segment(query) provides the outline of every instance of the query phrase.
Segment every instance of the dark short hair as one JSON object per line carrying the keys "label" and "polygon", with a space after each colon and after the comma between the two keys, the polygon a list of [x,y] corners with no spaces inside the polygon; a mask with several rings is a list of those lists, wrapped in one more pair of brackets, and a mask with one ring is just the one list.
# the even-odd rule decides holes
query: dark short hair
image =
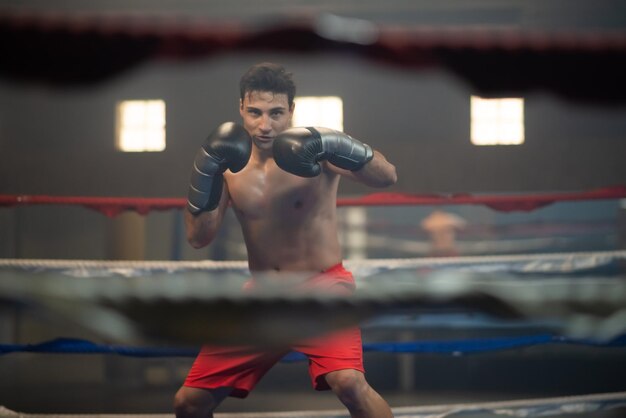
{"label": "dark short hair", "polygon": [[283,66],[273,63],[264,62],[253,66],[241,77],[240,84],[240,97],[243,102],[246,94],[255,91],[265,91],[280,94],[286,94],[288,98],[288,103],[291,108],[296,92],[296,88],[291,73],[287,72]]}

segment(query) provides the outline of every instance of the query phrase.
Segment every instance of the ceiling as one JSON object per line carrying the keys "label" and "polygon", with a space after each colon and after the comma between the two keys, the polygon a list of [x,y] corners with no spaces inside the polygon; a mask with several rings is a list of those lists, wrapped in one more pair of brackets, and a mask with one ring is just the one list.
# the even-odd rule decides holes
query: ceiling
{"label": "ceiling", "polygon": [[181,60],[205,57],[226,51],[270,50],[301,53],[325,51],[356,55],[369,60],[415,69],[439,67],[457,74],[483,95],[520,94],[532,89],[543,88],[570,99],[623,105],[626,98],[626,0],[391,0],[387,1],[363,0],[212,0],[97,0],[20,0],[0,0],[0,56],[9,57],[0,68],[0,77],[59,85],[85,85],[101,81],[148,60],[163,58]]}
{"label": "ceiling", "polygon": [[345,17],[359,18],[381,25],[424,26],[490,26],[550,30],[626,30],[626,2],[619,0],[386,0],[198,0],[19,0],[0,0],[0,13],[21,11],[50,12],[69,14],[107,14],[174,15],[208,20],[225,21],[262,22],[302,15],[311,16],[330,13]]}

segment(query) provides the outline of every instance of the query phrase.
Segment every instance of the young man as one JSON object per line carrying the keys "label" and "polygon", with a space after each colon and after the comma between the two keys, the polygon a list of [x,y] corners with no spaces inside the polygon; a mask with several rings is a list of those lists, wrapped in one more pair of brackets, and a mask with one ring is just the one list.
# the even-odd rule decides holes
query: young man
{"label": "young man", "polygon": [[[396,170],[381,153],[343,133],[324,128],[290,128],[294,107],[295,86],[289,73],[278,64],[264,63],[253,66],[242,78],[240,84],[240,112],[244,126],[226,122],[210,135],[196,156],[185,217],[188,241],[197,248],[208,245],[215,236],[227,208],[230,203],[241,225],[247,249],[249,267],[255,280],[281,280],[281,274],[291,277],[295,274],[305,278],[303,285],[323,286],[348,294],[354,290],[354,279],[343,267],[336,220],[336,200],[340,177],[345,177],[373,187],[386,187],[396,182]],[[252,352],[248,349],[204,347],[195,362],[184,384],[175,396],[176,417],[211,417],[215,408],[228,396],[245,397],[266,373],[286,352]],[[316,390],[331,389],[348,409],[352,417],[392,417],[389,405],[365,382],[360,332],[358,327],[333,333],[294,347],[308,356],[312,381]]]}

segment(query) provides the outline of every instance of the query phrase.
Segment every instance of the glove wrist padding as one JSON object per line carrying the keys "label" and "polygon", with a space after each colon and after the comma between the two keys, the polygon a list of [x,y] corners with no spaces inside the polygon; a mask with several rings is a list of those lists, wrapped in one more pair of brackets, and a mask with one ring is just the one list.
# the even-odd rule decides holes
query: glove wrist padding
{"label": "glove wrist padding", "polygon": [[188,193],[187,209],[194,215],[202,211],[212,211],[218,206],[223,187],[223,172],[229,169],[233,172],[238,172],[246,166],[251,154],[251,138],[245,129],[241,126],[230,121],[221,125],[209,135],[195,156]]}
{"label": "glove wrist padding", "polygon": [[335,166],[352,171],[358,171],[373,158],[373,151],[371,147],[353,138],[346,134],[332,129],[307,127],[308,128],[289,128],[275,138],[273,146],[274,158],[278,166],[284,170],[303,177],[313,177],[321,174],[321,167],[318,162],[326,159]]}

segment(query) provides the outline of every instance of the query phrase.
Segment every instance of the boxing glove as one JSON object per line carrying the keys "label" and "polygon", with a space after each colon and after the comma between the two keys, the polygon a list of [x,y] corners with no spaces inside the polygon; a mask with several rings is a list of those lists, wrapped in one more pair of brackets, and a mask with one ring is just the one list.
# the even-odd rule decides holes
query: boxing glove
{"label": "boxing glove", "polygon": [[221,196],[223,185],[223,174],[228,168],[233,172],[238,172],[246,166],[251,154],[251,139],[247,131],[241,126],[232,122],[226,122],[214,130],[207,138],[195,156],[188,193],[187,208],[193,215],[203,211],[211,211],[217,207]]}
{"label": "boxing glove", "polygon": [[321,174],[321,167],[318,161],[327,160],[337,167],[353,171],[358,170],[373,158],[373,151],[371,147],[341,132],[326,128],[300,127],[287,129],[277,136],[273,143],[273,153],[275,161],[279,167],[288,172],[303,177],[313,177]]}

